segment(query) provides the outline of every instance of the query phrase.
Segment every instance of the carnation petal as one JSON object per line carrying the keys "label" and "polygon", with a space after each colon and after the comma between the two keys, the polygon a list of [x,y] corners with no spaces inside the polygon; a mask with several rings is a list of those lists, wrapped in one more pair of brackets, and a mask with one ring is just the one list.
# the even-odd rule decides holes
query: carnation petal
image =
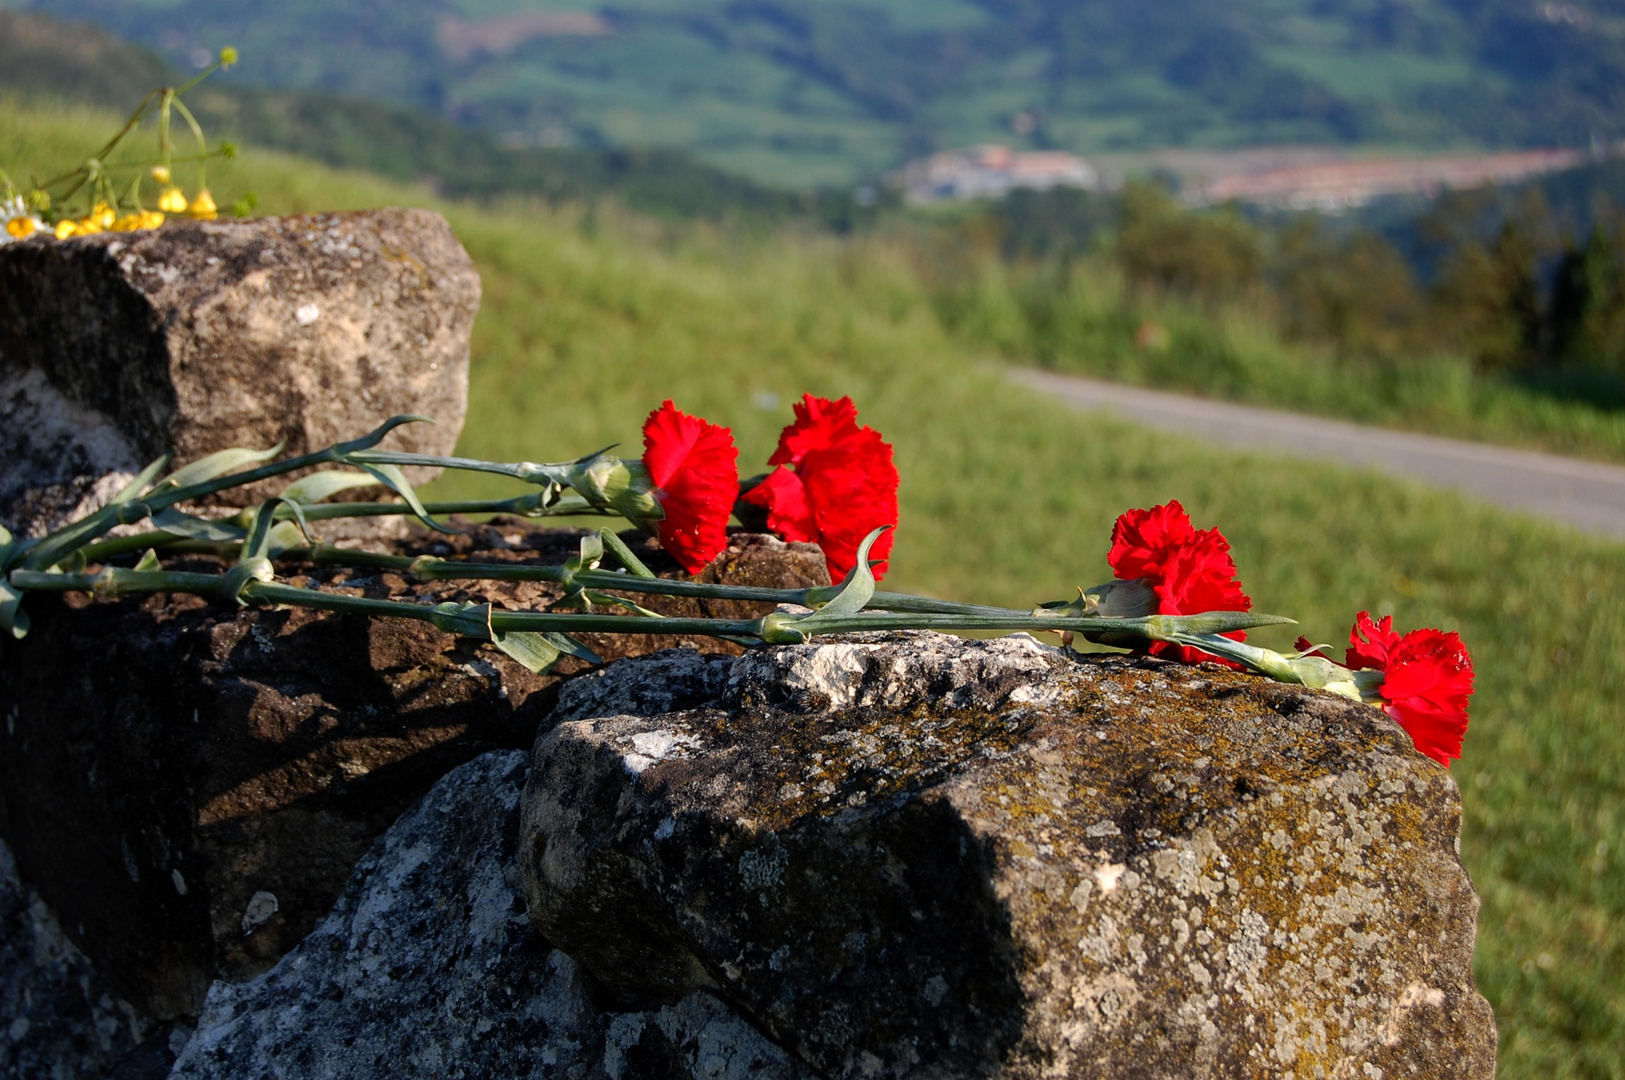
{"label": "carnation petal", "polygon": [[828,448],[858,433],[857,410],[849,396],[835,401],[806,394],[801,403],[794,405],[795,422],[784,429],[777,448],[769,460],[769,466],[798,465],[811,453]]}
{"label": "carnation petal", "polygon": [[738,490],[737,453],[730,430],[681,412],[668,400],[652,413],[644,425],[645,453],[643,463],[658,486],[655,495],[665,515],[655,526],[662,547],[690,573],[699,573],[726,545],[726,527]]}
{"label": "carnation petal", "polygon": [[779,467],[743,496],[745,502],[764,508],[768,513],[768,528],[783,539],[792,542],[816,542],[818,538],[817,522],[808,501],[805,487],[796,473],[787,468]]}

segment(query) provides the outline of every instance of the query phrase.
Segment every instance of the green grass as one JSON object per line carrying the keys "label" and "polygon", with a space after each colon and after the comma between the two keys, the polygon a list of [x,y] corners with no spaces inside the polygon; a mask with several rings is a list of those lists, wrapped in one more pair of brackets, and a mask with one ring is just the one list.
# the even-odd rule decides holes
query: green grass
{"label": "green grass", "polygon": [[[971,600],[1029,604],[1105,578],[1109,528],[1120,510],[1179,497],[1200,525],[1222,527],[1259,609],[1297,616],[1311,640],[1339,640],[1358,608],[1393,613],[1399,623],[1459,629],[1474,653],[1479,681],[1464,758],[1454,769],[1466,805],[1462,855],[1484,900],[1475,972],[1500,1021],[1503,1078],[1625,1079],[1625,799],[1625,709],[1625,548],[1371,474],[1214,450],[1111,421],[1083,419],[1012,387],[980,363],[985,350],[945,330],[912,261],[884,242],[741,235],[516,203],[497,213],[435,203],[425,192],[254,153],[253,185],[273,212],[397,203],[445,210],[482,271],[486,298],[475,332],[471,412],[460,450],[485,457],[553,459],[616,441],[635,447],[641,416],[664,397],[735,429],[745,470],[764,462],[796,394],[853,394],[864,416],[896,445],[902,478],[902,517],[889,585]],[[40,114],[0,102],[0,163],[74,158],[88,141],[85,114]],[[247,183],[242,162],[217,179],[227,198]],[[440,484],[443,493],[497,490],[471,479]],[[1247,363],[1246,334],[1227,337]],[[1261,640],[1285,646],[1285,632]]]}
{"label": "green grass", "polygon": [[[1005,264],[989,257],[932,287],[934,305],[953,336],[1009,360],[1115,381],[1330,416],[1351,421],[1613,461],[1625,461],[1625,410],[1546,394],[1511,381],[1476,373],[1468,359],[1446,355],[1389,360],[1350,359],[1329,348],[1283,341],[1271,312],[1242,299],[1215,306],[1129,287],[1119,269],[1102,259],[1074,263],[1064,280],[1049,268]],[[1164,330],[1166,340],[1153,348],[1136,343],[1136,332],[1149,321]]]}

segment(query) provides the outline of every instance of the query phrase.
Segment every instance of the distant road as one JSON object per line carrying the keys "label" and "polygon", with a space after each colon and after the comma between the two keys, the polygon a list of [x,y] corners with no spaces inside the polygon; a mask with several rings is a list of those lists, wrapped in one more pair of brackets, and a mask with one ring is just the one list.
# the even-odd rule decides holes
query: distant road
{"label": "distant road", "polygon": [[1111,412],[1133,422],[1216,443],[1371,468],[1463,492],[1504,508],[1532,513],[1595,534],[1625,541],[1625,468],[1534,452],[1359,425],[1331,419],[1200,399],[1035,370],[1015,369],[1010,378],[1078,410]]}

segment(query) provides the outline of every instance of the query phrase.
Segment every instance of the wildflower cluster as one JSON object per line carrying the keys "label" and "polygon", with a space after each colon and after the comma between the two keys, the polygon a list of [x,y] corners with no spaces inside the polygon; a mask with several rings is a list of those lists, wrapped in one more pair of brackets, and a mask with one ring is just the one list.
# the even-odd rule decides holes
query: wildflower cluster
{"label": "wildflower cluster", "polygon": [[[76,167],[44,181],[35,180],[20,188],[4,171],[0,171],[0,245],[44,235],[62,239],[105,232],[129,232],[156,228],[172,215],[212,221],[220,211],[207,185],[206,166],[210,158],[235,156],[235,147],[225,142],[210,150],[199,122],[180,97],[204,78],[237,62],[236,49],[222,49],[215,63],[180,87],[155,89],[144,99],[121,128],[99,151]],[[155,157],[147,160],[111,160],[124,140],[149,120],[155,121],[157,140]],[[196,153],[176,156],[171,137],[171,122],[178,116],[190,129],[196,141]],[[196,184],[191,195],[175,180],[177,164],[195,165]],[[240,205],[244,212],[253,207],[251,198]]]}
{"label": "wildflower cluster", "polygon": [[[1410,734],[1417,749],[1446,766],[1460,755],[1474,673],[1458,635],[1429,629],[1402,634],[1360,612],[1342,665],[1300,638],[1295,653],[1280,653],[1245,643],[1245,630],[1293,620],[1253,612],[1225,538],[1217,529],[1197,529],[1179,502],[1125,512],[1116,522],[1107,559],[1116,577],[1071,599],[1024,609],[988,607],[877,590],[898,520],[898,477],[891,446],[859,420],[853,402],[806,395],[768,462],[772,471],[740,482],[732,431],[663,402],[643,422],[643,458],[627,461],[606,450],[561,464],[505,463],[378,450],[391,429],[420,417],[396,417],[363,438],[278,462],[274,450],[227,449],[166,475],[167,458],[154,463],[106,506],[38,540],[14,539],[0,528],[0,627],[21,638],[29,629],[23,601],[30,591],[193,592],[240,604],[289,605],[429,621],[444,630],[485,640],[538,671],[567,656],[597,662],[577,632],[708,634],[747,644],[795,644],[825,633],[906,628],[1057,633],[1068,648],[1079,638],[1189,663],[1214,661],[1332,692],[1381,708]],[[485,563],[340,550],[320,542],[315,525],[332,518],[409,513],[443,531],[436,514],[476,512],[621,515],[651,533],[688,574],[698,576],[725,549],[730,516],[789,540],[819,544],[836,585],[801,589],[762,588],[656,577],[609,528],[583,538],[579,555],[558,566]],[[325,593],[276,581],[277,560],[385,568],[427,579],[545,580],[565,587],[562,598],[544,610],[517,612],[475,602],[422,605]],[[529,484],[531,493],[507,500],[426,504],[400,470],[414,464],[495,473]],[[640,593],[800,605],[805,614],[783,608],[757,619],[666,618],[637,603]],[[195,517],[180,508],[203,496],[313,467],[320,470],[288,484],[278,496],[223,520]],[[221,574],[165,571],[158,553],[213,553],[232,565]],[[401,502],[328,504],[341,491],[375,484],[390,488]],[[113,527],[145,523],[146,530],[107,539]],[[607,555],[621,563],[617,571],[601,567]]]}

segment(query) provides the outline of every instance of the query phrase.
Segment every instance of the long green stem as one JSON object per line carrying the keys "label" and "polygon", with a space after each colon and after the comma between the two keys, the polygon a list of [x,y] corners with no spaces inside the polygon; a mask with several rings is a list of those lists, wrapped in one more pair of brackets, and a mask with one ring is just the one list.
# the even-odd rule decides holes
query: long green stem
{"label": "long green stem", "polygon": [[366,463],[449,468],[496,474],[531,483],[550,481],[563,485],[568,483],[569,465],[558,463],[533,463],[529,462],[503,463],[464,458],[389,451],[365,451],[354,455],[352,460]]}
{"label": "long green stem", "polygon": [[[633,633],[686,634],[755,639],[772,643],[802,641],[814,635],[905,629],[928,629],[952,631],[1034,631],[1130,634],[1153,640],[1175,640],[1214,626],[1228,630],[1291,622],[1274,616],[1236,612],[1132,618],[1014,615],[999,617],[969,614],[868,611],[803,620],[777,613],[757,619],[678,618],[542,612],[513,612],[477,605],[491,631],[506,633]],[[11,586],[24,591],[92,591],[105,595],[174,590],[218,597],[229,584],[222,575],[106,568],[95,574],[72,574],[19,570],[10,575]],[[247,603],[262,602],[341,612],[434,621],[440,613],[436,608],[414,603],[345,596],[271,582],[249,580],[240,584],[235,597]]]}

